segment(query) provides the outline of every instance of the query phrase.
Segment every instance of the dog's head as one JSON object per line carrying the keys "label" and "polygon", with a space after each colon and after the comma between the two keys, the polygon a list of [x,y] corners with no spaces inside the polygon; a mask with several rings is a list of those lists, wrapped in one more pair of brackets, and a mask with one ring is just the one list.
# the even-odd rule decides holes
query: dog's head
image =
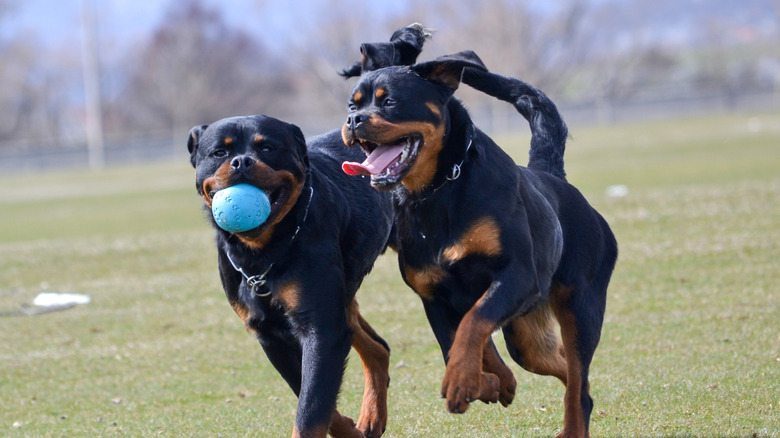
{"label": "dog's head", "polygon": [[242,116],[220,120],[210,125],[195,126],[189,133],[188,146],[191,162],[196,171],[196,187],[206,206],[210,209],[213,196],[219,190],[241,183],[248,183],[261,189],[268,195],[272,211],[266,221],[256,229],[237,234],[240,239],[249,246],[262,247],[272,235],[273,227],[287,215],[295,204],[304,186],[309,164],[304,136],[297,126],[267,116]]}
{"label": "dog's head", "polygon": [[364,73],[353,89],[348,104],[349,114],[342,128],[342,139],[347,146],[359,145],[368,157],[363,163],[345,163],[342,169],[351,174],[370,174],[372,186],[381,190],[388,190],[400,183],[412,193],[419,192],[432,182],[438,167],[438,156],[445,144],[444,140],[449,124],[447,106],[454,92],[458,87],[465,68],[487,69],[474,52],[466,51],[411,66],[389,67]]}

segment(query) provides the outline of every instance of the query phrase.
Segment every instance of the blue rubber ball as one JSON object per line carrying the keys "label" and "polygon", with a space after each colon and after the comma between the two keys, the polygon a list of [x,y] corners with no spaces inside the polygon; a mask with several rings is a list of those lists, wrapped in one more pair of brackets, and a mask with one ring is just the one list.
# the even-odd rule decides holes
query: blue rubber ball
{"label": "blue rubber ball", "polygon": [[270,213],[270,202],[265,192],[253,185],[242,183],[219,190],[212,198],[212,214],[218,226],[226,231],[234,233],[248,231],[258,227],[266,221]]}

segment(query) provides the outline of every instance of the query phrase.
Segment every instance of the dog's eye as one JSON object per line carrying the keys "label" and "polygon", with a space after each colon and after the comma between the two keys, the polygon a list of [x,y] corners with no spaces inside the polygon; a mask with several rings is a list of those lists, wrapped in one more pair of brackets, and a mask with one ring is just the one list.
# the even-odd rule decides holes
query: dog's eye
{"label": "dog's eye", "polygon": [[348,103],[347,107],[350,112],[353,112],[357,110],[357,105],[353,103]]}
{"label": "dog's eye", "polygon": [[267,146],[263,146],[260,150],[261,153],[268,153],[273,151],[273,149],[269,146],[265,145]]}
{"label": "dog's eye", "polygon": [[392,108],[392,107],[396,106],[397,102],[396,100],[388,98],[388,99],[385,100],[383,105],[387,108]]}
{"label": "dog's eye", "polygon": [[218,149],[214,151],[213,151],[211,155],[217,158],[223,158],[227,156],[228,154],[228,152],[226,150],[222,149]]}

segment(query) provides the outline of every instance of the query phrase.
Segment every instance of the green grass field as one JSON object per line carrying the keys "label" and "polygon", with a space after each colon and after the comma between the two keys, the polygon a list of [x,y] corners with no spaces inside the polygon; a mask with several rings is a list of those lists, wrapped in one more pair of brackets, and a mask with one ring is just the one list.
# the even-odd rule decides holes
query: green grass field
{"label": "green grass field", "polygon": [[[296,400],[226,302],[218,281],[213,238],[194,189],[193,171],[183,155],[180,163],[80,172],[0,176],[4,194],[0,199],[0,313],[19,311],[42,290],[90,294],[91,304],[40,316],[0,316],[0,436],[31,437],[163,436],[168,437],[283,437],[291,434]],[[622,253],[611,284],[603,336],[590,373],[595,406],[591,426],[593,436],[780,436],[780,113],[728,115],[678,121],[573,130],[566,157],[568,176],[612,224]],[[564,387],[554,378],[531,375],[512,363],[518,382],[517,396],[512,406],[474,404],[465,415],[447,415],[438,392],[445,368],[417,298],[400,280],[393,254],[381,257],[359,294],[363,314],[391,344],[390,420],[385,437],[500,437],[553,436],[562,426]],[[339,403],[342,413],[356,417],[362,394],[362,370],[353,352]],[[519,163],[526,162],[528,137],[498,138]],[[604,189],[618,183],[629,187],[627,197],[607,198]]]}

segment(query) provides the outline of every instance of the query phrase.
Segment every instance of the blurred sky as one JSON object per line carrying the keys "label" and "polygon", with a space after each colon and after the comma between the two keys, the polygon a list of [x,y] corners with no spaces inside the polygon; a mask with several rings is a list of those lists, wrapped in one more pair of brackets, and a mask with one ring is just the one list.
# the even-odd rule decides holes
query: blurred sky
{"label": "blurred sky", "polygon": [[[27,0],[12,2],[10,18],[0,24],[0,31],[3,37],[10,37],[14,35],[34,35],[43,44],[49,47],[72,41],[79,41],[81,29],[81,6],[83,2],[92,0]],[[129,44],[148,35],[150,31],[158,25],[171,3],[167,1],[112,0],[108,1],[92,1],[97,19],[100,38],[119,45]],[[257,15],[256,0],[204,0],[205,4],[217,7],[228,21],[239,23]]]}
{"label": "blurred sky", "polygon": [[[36,34],[40,41],[48,46],[79,37],[81,18],[80,12],[81,0],[28,0],[12,3],[10,15],[1,25],[2,37],[24,34]],[[113,36],[127,38],[140,31],[149,30],[156,24],[167,5],[165,2],[129,0],[112,0],[94,4],[100,20],[101,31]],[[232,0],[236,3],[249,4],[252,0]]]}
{"label": "blurred sky", "polygon": [[[159,24],[172,2],[167,1],[119,0],[11,0],[11,11],[0,23],[0,37],[5,38],[21,35],[29,35],[49,47],[81,41],[81,6],[83,1],[92,1],[98,20],[98,30],[102,45],[107,41],[111,44],[127,45],[145,37]],[[317,1],[298,1],[293,4],[287,1],[239,0],[203,0],[203,3],[218,10],[229,23],[238,25],[245,30],[262,38],[267,38],[275,33],[268,30],[282,31],[294,29],[296,25],[305,25],[314,19],[306,16],[308,11],[310,15],[320,13],[322,8]],[[372,9],[376,14],[392,13],[403,9],[408,2],[404,0],[371,0]],[[270,10],[272,17],[267,16]]]}
{"label": "blurred sky", "polygon": [[[98,18],[98,34],[102,51],[122,50],[142,41],[159,25],[166,12],[174,2],[166,0],[6,0],[10,5],[10,12],[0,16],[0,40],[22,35],[41,43],[48,48],[81,43],[81,2],[92,1]],[[312,38],[316,33],[308,32],[324,22],[340,20],[347,24],[357,22],[372,23],[371,16],[386,18],[412,7],[425,6],[425,0],[343,0],[338,11],[333,11],[332,2],[320,0],[298,0],[294,2],[279,0],[202,0],[205,4],[219,11],[229,24],[235,25],[253,35],[273,49],[275,39]],[[614,22],[609,25],[624,27],[628,33],[647,33],[655,39],[680,44],[690,43],[691,34],[703,21],[689,21],[705,15],[747,24],[756,29],[761,28],[776,32],[780,19],[768,5],[773,4],[771,0],[648,0],[632,2],[623,22]],[[555,0],[526,0],[522,3],[537,11],[553,12],[566,2]],[[425,24],[432,27],[447,25],[430,16]],[[473,6],[470,0],[452,0],[450,5],[457,8],[459,4]],[[586,0],[592,7],[601,4],[607,0]],[[350,11],[350,15],[343,16],[345,10]],[[685,10],[698,12],[685,14]],[[626,3],[619,0],[614,4]]]}

